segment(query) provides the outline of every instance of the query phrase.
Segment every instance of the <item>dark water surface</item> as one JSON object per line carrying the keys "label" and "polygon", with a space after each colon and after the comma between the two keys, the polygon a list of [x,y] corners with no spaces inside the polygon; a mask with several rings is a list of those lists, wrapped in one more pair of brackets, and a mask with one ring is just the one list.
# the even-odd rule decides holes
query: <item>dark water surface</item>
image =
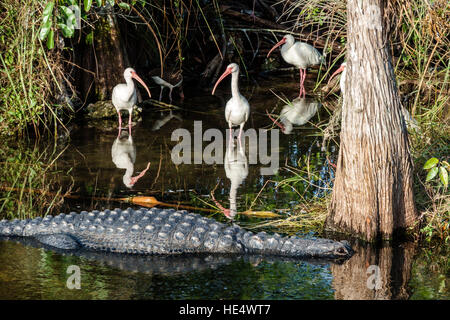
{"label": "dark water surface", "polygon": [[[201,121],[202,133],[211,128],[218,128],[225,137],[224,103],[229,97],[228,84],[224,84],[217,97],[211,97],[209,91],[189,96],[173,111],[163,111],[149,105],[144,106],[143,120],[134,126],[132,132],[132,144],[125,145],[126,133],[117,154],[117,128],[114,121],[80,123],[71,131],[70,139],[61,139],[56,147],[62,154],[54,161],[62,173],[60,185],[72,187],[72,194],[81,195],[80,199],[68,200],[59,208],[62,212],[112,208],[139,207],[110,199],[138,195],[152,195],[161,201],[206,206],[201,201],[210,201],[208,193],[217,186],[216,197],[226,208],[236,206],[237,211],[246,211],[254,202],[253,210],[286,209],[287,214],[300,201],[298,194],[290,187],[276,188],[281,180],[292,177],[292,172],[284,168],[302,169],[302,158],[308,157],[315,175],[304,175],[304,181],[295,186],[306,199],[326,193],[334,173],[326,158],[335,161],[337,148],[331,144],[326,150],[322,149],[322,139],[319,128],[328,118],[330,112],[312,97],[288,107],[267,88],[274,84],[247,87],[241,91],[251,104],[251,115],[244,129],[269,129],[274,125],[267,115],[266,110],[275,118],[281,113],[285,116],[278,120],[282,127],[279,133],[279,145],[272,154],[278,156],[280,169],[272,175],[261,175],[260,169],[269,165],[248,161],[258,150],[246,147],[244,154],[238,152],[221,163],[175,164],[171,159],[171,151],[178,142],[170,140],[174,130],[183,128],[194,134],[194,121]],[[0,241],[0,299],[449,299],[447,248],[417,248],[410,244],[405,244],[375,248],[353,244],[357,252],[352,258],[341,264],[316,261],[300,261],[277,258],[214,256],[148,257],[91,253],[87,252],[77,255],[69,255],[13,241]],[[81,278],[81,289],[69,289],[66,284],[71,274],[66,272],[71,265],[79,267]],[[278,87],[273,91],[283,97],[282,91],[292,99],[297,91],[295,84],[286,88]],[[138,175],[149,163],[151,168],[130,188],[129,178]],[[240,216],[237,222],[246,225],[259,220]],[[198,151],[192,147],[191,154],[193,159]],[[223,221],[220,214],[209,215]],[[227,158],[225,142],[222,157]],[[271,139],[269,130],[269,156]],[[256,197],[265,184],[265,189]],[[95,197],[109,198],[99,200]]]}

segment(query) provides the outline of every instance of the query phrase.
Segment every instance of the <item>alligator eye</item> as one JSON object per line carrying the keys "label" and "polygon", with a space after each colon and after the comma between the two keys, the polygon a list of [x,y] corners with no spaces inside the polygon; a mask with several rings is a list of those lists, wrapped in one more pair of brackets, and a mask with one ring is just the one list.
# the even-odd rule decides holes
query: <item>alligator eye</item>
{"label": "alligator eye", "polygon": [[344,248],[340,248],[336,251],[340,254],[346,254],[346,250]]}

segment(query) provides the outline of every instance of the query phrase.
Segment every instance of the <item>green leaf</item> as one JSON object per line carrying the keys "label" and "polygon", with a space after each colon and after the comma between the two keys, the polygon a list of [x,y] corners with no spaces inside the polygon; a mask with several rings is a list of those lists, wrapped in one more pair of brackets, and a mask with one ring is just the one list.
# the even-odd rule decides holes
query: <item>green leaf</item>
{"label": "green leaf", "polygon": [[48,19],[52,13],[53,11],[54,5],[54,1],[50,1],[50,3],[49,1],[44,9],[43,14],[43,18],[47,18]]}
{"label": "green leaf", "polygon": [[74,31],[75,28],[77,24],[76,17],[73,11],[70,8],[63,6],[58,7],[63,11],[64,15],[66,16],[65,25],[67,28],[71,29],[71,36],[68,37],[70,37],[73,35]]}
{"label": "green leaf", "polygon": [[437,174],[439,170],[438,167],[433,167],[428,173],[426,178],[426,182],[427,182],[433,179]]}
{"label": "green leaf", "polygon": [[426,170],[430,169],[434,167],[438,164],[439,160],[436,158],[430,158],[425,164],[423,168],[423,169],[427,169]]}
{"label": "green leaf", "polygon": [[84,0],[84,9],[87,13],[90,9],[92,4],[92,0]]}
{"label": "green leaf", "polygon": [[443,166],[444,165],[447,169],[449,172],[450,170],[450,164],[446,161],[445,160],[441,162]]}
{"label": "green leaf", "polygon": [[130,10],[130,6],[126,3],[122,2],[118,4],[119,7],[123,9]]}
{"label": "green leaf", "polygon": [[43,25],[41,28],[39,35],[39,39],[42,41],[46,38],[51,28],[52,24],[52,19],[48,19]]}
{"label": "green leaf", "polygon": [[445,167],[440,166],[442,167],[439,167],[439,176],[442,183],[446,188],[448,185],[448,173]]}
{"label": "green leaf", "polygon": [[98,6],[101,7],[102,5],[102,0],[96,0]]}
{"label": "green leaf", "polygon": [[44,9],[42,16],[43,16],[42,21],[42,26],[39,35],[40,40],[43,41],[47,36],[51,28],[52,23],[52,19],[51,19],[53,11],[54,5],[54,1],[49,1]]}
{"label": "green leaf", "polygon": [[115,2],[115,0],[107,0],[108,3],[112,6],[114,6]]}
{"label": "green leaf", "polygon": [[93,31],[92,31],[88,34],[87,35],[85,39],[86,44],[90,44],[89,45],[93,43]]}
{"label": "green leaf", "polygon": [[73,16],[75,16],[73,11],[68,7],[62,5],[60,6],[59,7],[59,8],[64,14],[67,18],[69,18]]}
{"label": "green leaf", "polygon": [[51,50],[52,49],[54,48],[54,33],[53,29],[50,29],[50,31],[48,35],[47,42],[47,48]]}
{"label": "green leaf", "polygon": [[59,22],[58,26],[61,30],[63,34],[64,37],[70,38],[72,37],[74,33],[74,29],[73,28],[69,28],[67,25],[60,23]]}

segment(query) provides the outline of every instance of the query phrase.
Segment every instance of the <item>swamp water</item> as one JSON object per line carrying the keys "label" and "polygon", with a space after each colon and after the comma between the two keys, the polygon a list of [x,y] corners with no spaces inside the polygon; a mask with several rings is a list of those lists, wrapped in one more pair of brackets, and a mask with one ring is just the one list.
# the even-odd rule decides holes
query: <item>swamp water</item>
{"label": "swamp water", "polygon": [[[68,138],[54,142],[18,147],[11,143],[8,151],[3,152],[1,161],[8,164],[3,183],[11,187],[26,186],[64,191],[70,189],[79,199],[67,199],[62,203],[49,203],[58,212],[140,207],[111,199],[133,196],[152,196],[160,201],[209,208],[205,201],[211,204],[210,193],[214,189],[215,198],[226,208],[235,207],[238,212],[249,210],[271,210],[288,215],[302,197],[309,198],[324,195],[334,175],[332,164],[337,160],[336,147],[331,144],[323,152],[320,127],[326,123],[330,112],[312,98],[288,106],[268,90],[269,85],[256,88],[246,88],[241,92],[250,102],[251,114],[244,129],[254,128],[259,135],[259,129],[279,129],[279,145],[271,151],[271,131],[268,131],[267,157],[276,156],[279,169],[274,175],[261,175],[261,168],[267,168],[270,164],[252,163],[251,157],[256,150],[251,147],[240,153],[238,144],[230,146],[237,152],[226,153],[227,143],[223,144],[223,163],[175,164],[170,154],[177,142],[170,139],[175,129],[185,128],[192,136],[191,160],[201,156],[194,147],[196,121],[201,121],[201,134],[211,128],[218,128],[225,138],[224,102],[230,97],[226,90],[213,97],[206,91],[177,104],[181,109],[165,110],[145,104],[142,120],[132,128],[132,139],[127,139],[127,129],[118,141],[116,122],[81,122],[74,126]],[[416,248],[409,244],[379,247],[362,246],[353,242],[356,255],[341,264],[319,261],[306,261],[275,258],[215,256],[149,257],[88,253],[77,255],[65,254],[13,241],[0,241],[0,299],[449,299],[447,248]],[[2,190],[1,218],[10,217],[18,205],[26,208],[26,201],[15,191]],[[70,276],[67,271],[70,266],[78,266],[81,276],[80,289],[69,289],[66,284]],[[48,168],[41,172],[31,166],[24,172],[35,176],[32,184],[14,165],[24,169],[29,159],[23,154],[32,154],[36,163]],[[262,219],[238,216],[237,223],[249,228]],[[300,170],[303,178],[296,181],[293,187],[279,183]],[[296,87],[273,90],[282,98],[282,91],[289,91],[291,96],[295,96]],[[132,179],[145,169],[150,161],[150,169],[131,186]],[[201,213],[225,222],[221,214]],[[37,213],[46,214],[46,208],[34,208]],[[203,141],[203,149],[211,142]],[[274,124],[267,113],[279,124]]]}

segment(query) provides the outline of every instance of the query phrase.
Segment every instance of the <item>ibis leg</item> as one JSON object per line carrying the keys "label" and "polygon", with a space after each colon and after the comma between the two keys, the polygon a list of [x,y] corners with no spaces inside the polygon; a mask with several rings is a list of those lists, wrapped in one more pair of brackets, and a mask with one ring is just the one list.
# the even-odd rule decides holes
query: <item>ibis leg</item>
{"label": "ibis leg", "polygon": [[303,75],[302,85],[303,89],[303,95],[305,98],[306,91],[304,83],[306,78],[306,74],[307,70],[305,69],[304,68]]}
{"label": "ibis leg", "polygon": [[117,110],[118,114],[119,124],[119,134],[120,134],[122,127],[122,122],[120,110]]}
{"label": "ibis leg", "polygon": [[232,139],[232,127],[230,122],[229,124],[229,145],[231,145]]}
{"label": "ibis leg", "polygon": [[302,70],[300,67],[299,72],[299,98],[302,94],[302,89],[301,85],[302,77]]}
{"label": "ibis leg", "polygon": [[160,102],[162,99],[162,97],[164,86],[161,86],[160,94],[159,99]]}
{"label": "ibis leg", "polygon": [[172,103],[172,92],[173,88],[170,88],[169,95],[169,99],[171,105]]}
{"label": "ibis leg", "polygon": [[305,96],[305,94],[304,81],[306,77],[306,70],[302,69],[298,69],[300,70],[300,82],[299,97],[303,96],[301,95]]}
{"label": "ibis leg", "polygon": [[131,137],[131,133],[132,119],[132,113],[133,109],[132,109],[130,110],[129,111],[129,122],[128,120],[129,128],[129,134]]}
{"label": "ibis leg", "polygon": [[240,126],[240,129],[238,137],[240,147],[242,148],[242,143],[241,138],[243,130],[244,124],[243,122]]}

